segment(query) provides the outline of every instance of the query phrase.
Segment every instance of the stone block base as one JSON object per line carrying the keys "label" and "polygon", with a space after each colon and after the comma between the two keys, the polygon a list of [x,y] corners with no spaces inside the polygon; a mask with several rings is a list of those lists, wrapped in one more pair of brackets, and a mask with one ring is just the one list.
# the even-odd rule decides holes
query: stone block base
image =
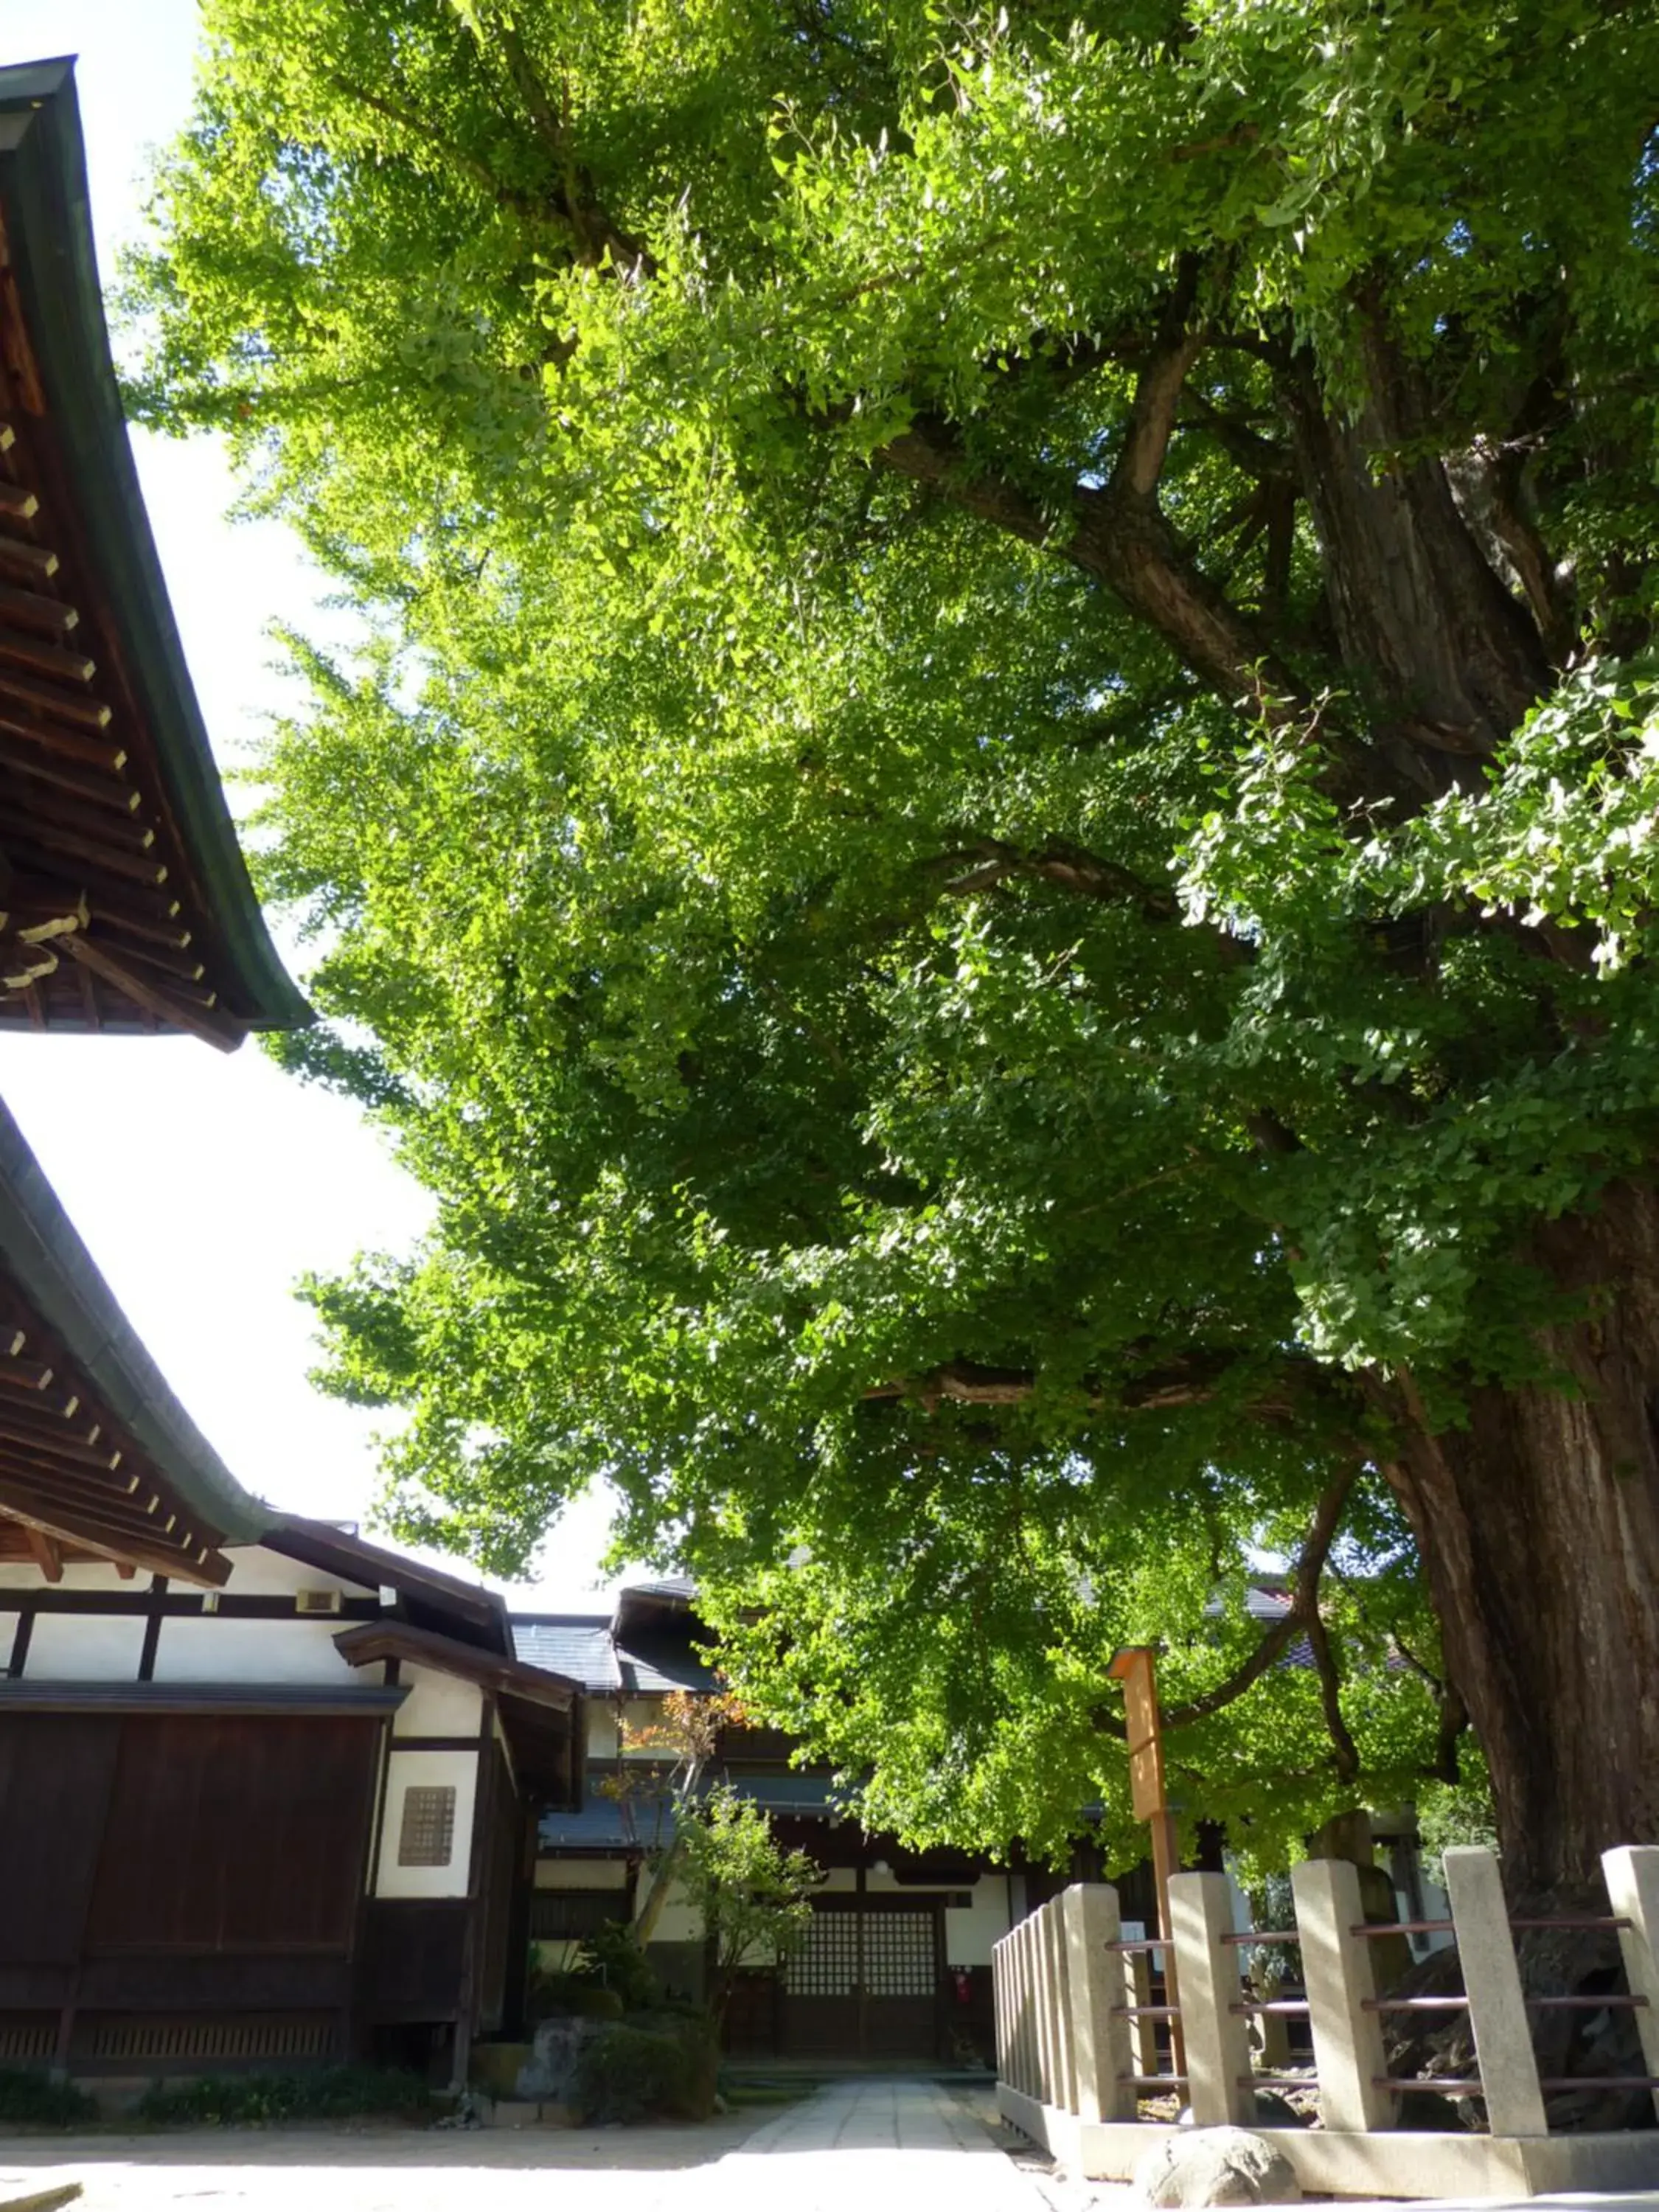
{"label": "stone block base", "polygon": [[520,2100],[478,2100],[485,2125],[501,2128],[544,2127],[549,2128],[573,2128],[580,2124],[576,2116],[568,2106],[550,2101],[533,2101]]}
{"label": "stone block base", "polygon": [[[1619,2192],[1659,2189],[1659,2131],[1511,2137],[1401,2130],[1360,2134],[1292,2129],[1253,2129],[1289,2160],[1305,2193],[1352,2198],[1518,2198],[1565,2192]],[[1076,2174],[1092,2180],[1127,2181],[1153,2142],[1176,2130],[1157,2123],[1087,2123],[999,2083],[998,2105],[1002,2118]]]}

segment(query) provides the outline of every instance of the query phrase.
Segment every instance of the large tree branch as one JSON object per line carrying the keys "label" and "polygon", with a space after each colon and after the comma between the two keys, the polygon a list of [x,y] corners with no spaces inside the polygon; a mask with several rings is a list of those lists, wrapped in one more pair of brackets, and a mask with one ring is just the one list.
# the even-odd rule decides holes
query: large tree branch
{"label": "large tree branch", "polygon": [[[874,1386],[862,1393],[866,1401],[911,1399],[933,1412],[942,1403],[1013,1407],[1027,1403],[1037,1390],[1037,1377],[1030,1370],[998,1367],[963,1359],[947,1361],[918,1376]],[[1090,1407],[1097,1412],[1133,1413],[1174,1411],[1212,1403],[1237,1363],[1231,1355],[1194,1353],[1131,1376],[1109,1392],[1094,1386],[1086,1392]],[[1271,1423],[1287,1422],[1305,1408],[1304,1394],[1313,1375],[1311,1364],[1286,1359],[1277,1387],[1264,1385],[1245,1408],[1252,1418]]]}
{"label": "large tree branch", "polygon": [[1164,1711],[1163,1718],[1165,1728],[1184,1727],[1207,1717],[1235,1701],[1269,1669],[1317,1616],[1319,1589],[1322,1574],[1358,1472],[1358,1462],[1351,1462],[1328,1486],[1318,1500],[1297,1558],[1291,1605],[1281,1619],[1267,1630],[1249,1657],[1218,1686],[1188,1703]]}
{"label": "large tree branch", "polygon": [[[1040,549],[1053,552],[1107,586],[1131,610],[1155,627],[1182,661],[1228,702],[1283,720],[1309,707],[1298,681],[1278,659],[1267,635],[1198,568],[1152,497],[1129,489],[1078,487],[1063,509],[1052,515],[1004,472],[972,461],[953,428],[939,418],[923,414],[876,455],[881,465],[935,489],[959,509]],[[1136,482],[1146,472],[1163,424],[1162,406],[1176,363],[1154,361],[1142,374],[1153,382],[1142,422],[1132,434]]]}
{"label": "large tree branch", "polygon": [[1339,1778],[1347,1784],[1358,1778],[1361,1764],[1358,1750],[1340,1709],[1339,1673],[1326,1626],[1316,1605],[1305,1620],[1306,1635],[1319,1677],[1322,1708],[1334,1749],[1334,1761]]}
{"label": "large tree branch", "polygon": [[[1316,1620],[1321,1579],[1358,1471],[1358,1461],[1351,1462],[1326,1488],[1317,1502],[1297,1558],[1291,1601],[1285,1613],[1267,1631],[1242,1664],[1209,1692],[1179,1705],[1162,1708],[1161,1719],[1165,1729],[1185,1728],[1215,1714],[1238,1699],[1279,1662],[1298,1636],[1310,1633],[1310,1624]],[[1093,1716],[1104,1732],[1121,1738],[1125,1735],[1123,1722],[1103,1707]]]}
{"label": "large tree branch", "polygon": [[512,17],[496,15],[487,34],[475,8],[452,0],[487,68],[504,62],[507,77],[540,146],[559,177],[558,209],[574,239],[578,265],[596,269],[608,266],[615,276],[634,281],[656,274],[657,264],[643,241],[616,222],[598,200],[592,178],[576,158],[568,88],[557,100],[544,81]]}
{"label": "large tree branch", "polygon": [[1203,336],[1188,327],[1200,270],[1195,257],[1185,256],[1180,274],[1161,318],[1158,338],[1137,380],[1124,445],[1110,479],[1111,493],[1121,501],[1154,501],[1189,371],[1204,349]]}
{"label": "large tree branch", "polygon": [[946,874],[945,890],[952,895],[965,896],[988,890],[1010,878],[1035,877],[1103,902],[1133,906],[1150,921],[1164,922],[1180,919],[1180,903],[1170,889],[1147,882],[1125,867],[1060,839],[1028,850],[991,836],[975,836],[961,849],[927,863],[928,870]]}

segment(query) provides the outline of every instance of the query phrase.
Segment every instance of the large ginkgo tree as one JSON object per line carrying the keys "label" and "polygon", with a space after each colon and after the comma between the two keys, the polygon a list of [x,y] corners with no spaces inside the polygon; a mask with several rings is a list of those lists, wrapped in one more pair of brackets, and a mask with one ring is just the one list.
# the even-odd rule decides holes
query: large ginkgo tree
{"label": "large ginkgo tree", "polygon": [[[752,1688],[872,1782],[875,1810],[918,1834],[1057,1834],[1112,1768],[1111,1644],[1157,1636],[1189,1801],[1273,1830],[1455,1765],[1466,1717],[1486,1759],[1510,1882],[1528,1892],[1582,1881],[1607,1844],[1659,1838],[1659,1012],[1656,933],[1659,9],[1649,0],[1030,0],[984,13],[916,0],[211,0],[196,120],[159,171],[154,245],[128,271],[142,419],[230,434],[258,500],[293,517],[374,628],[351,666],[307,655],[315,705],[272,744],[266,884],[315,925],[321,1030],[281,1049],[377,1106],[441,1203],[428,1246],[316,1286],[339,1388],[410,1410],[390,1456],[402,1525],[514,1565],[572,1491],[602,1472],[624,1498],[625,1536],[696,1565]],[[1288,1559],[1282,1620],[1243,1596],[1261,1547]]]}

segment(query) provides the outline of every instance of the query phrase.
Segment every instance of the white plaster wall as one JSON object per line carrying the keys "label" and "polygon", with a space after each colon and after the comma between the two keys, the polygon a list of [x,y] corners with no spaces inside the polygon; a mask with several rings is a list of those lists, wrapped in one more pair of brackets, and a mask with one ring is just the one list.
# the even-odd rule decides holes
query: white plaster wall
{"label": "white plaster wall", "polygon": [[627,1887],[629,1863],[625,1859],[538,1859],[535,1873],[535,1885],[538,1888],[566,1891],[621,1891]]}
{"label": "white plaster wall", "polygon": [[967,1908],[948,1907],[945,1913],[945,1944],[947,1966],[953,1967],[991,1965],[994,1945],[1009,1931],[1008,1884],[1003,1874],[981,1876],[969,1893],[973,1901]]}
{"label": "white plaster wall", "polygon": [[[652,1939],[653,1943],[684,1943],[702,1941],[704,1934],[702,1915],[687,1898],[683,1887],[678,1883],[672,1884]],[[642,1907],[649,1889],[649,1881],[641,1881],[638,1903]]]}
{"label": "white plaster wall", "polygon": [[331,1589],[356,1598],[374,1594],[374,1587],[345,1580],[288,1558],[261,1545],[228,1547],[227,1555],[233,1569],[226,1589],[239,1595],[291,1595],[301,1589]]}
{"label": "white plaster wall", "polygon": [[325,1682],[342,1686],[357,1676],[333,1646],[332,1637],[344,1625],[337,1620],[251,1620],[205,1615],[162,1620],[154,1671],[157,1681],[294,1683]]}
{"label": "white plaster wall", "polygon": [[61,1583],[49,1586],[37,1565],[18,1561],[0,1562],[0,1588],[39,1591],[48,1588],[131,1593],[148,1589],[150,1577],[146,1571],[137,1571],[132,1578],[123,1582],[112,1563],[100,1561],[68,1562],[64,1565]]}
{"label": "white plaster wall", "polygon": [[25,1663],[24,1678],[31,1681],[137,1681],[147,1622],[143,1617],[40,1613],[35,1616]]}
{"label": "white plaster wall", "polygon": [[[970,1892],[973,1902],[967,1907],[947,1907],[945,1915],[946,1958],[951,1966],[989,1966],[993,1947],[1009,1929],[1007,1878],[998,1874],[981,1877]],[[653,1940],[665,1942],[700,1941],[702,1932],[700,1917],[678,1885],[672,1889]],[[869,1875],[867,1892],[909,1896],[919,1905],[932,1905],[939,1892],[898,1884],[891,1878]],[[823,1888],[843,1895],[855,1888],[856,1876],[853,1869],[831,1869]],[[559,1868],[558,1887],[577,1887],[565,1879],[577,1863]],[[544,1864],[538,1870],[538,1882],[544,1882]]]}
{"label": "white plaster wall", "polygon": [[613,1759],[617,1753],[617,1734],[613,1713],[608,1704],[596,1698],[590,1701],[588,1708],[587,1756],[591,1759]]}
{"label": "white plaster wall", "polygon": [[[477,1753],[393,1751],[388,1756],[385,1812],[382,1827],[376,1894],[384,1899],[424,1899],[463,1896],[467,1894],[477,1765]],[[409,1788],[452,1785],[457,1790],[452,1859],[447,1868],[399,1866],[398,1859],[404,1794]]]}
{"label": "white plaster wall", "polygon": [[[481,1729],[483,1694],[477,1686],[404,1662],[400,1670],[400,1682],[410,1692],[398,1711],[393,1723],[394,1735],[438,1736],[477,1735]],[[378,1679],[378,1669],[357,1670],[362,1679],[371,1681]]]}
{"label": "white plaster wall", "polygon": [[[659,1727],[662,1718],[662,1702],[659,1698],[629,1699],[623,1702],[623,1711],[625,1729],[628,1735],[636,1736],[643,1731],[653,1731]],[[630,1746],[623,1752],[623,1756],[659,1759],[663,1755],[660,1747]]]}

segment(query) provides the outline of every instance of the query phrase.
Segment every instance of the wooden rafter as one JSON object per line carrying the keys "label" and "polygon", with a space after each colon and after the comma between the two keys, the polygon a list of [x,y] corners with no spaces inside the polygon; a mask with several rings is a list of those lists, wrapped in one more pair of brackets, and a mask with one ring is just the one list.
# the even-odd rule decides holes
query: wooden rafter
{"label": "wooden rafter", "polygon": [[28,1547],[46,1581],[52,1583],[61,1583],[63,1575],[63,1561],[58,1540],[40,1528],[25,1524],[25,1534]]}
{"label": "wooden rafter", "polygon": [[159,770],[144,707],[133,690],[79,523],[76,488],[63,464],[50,411],[33,412],[19,368],[29,349],[13,303],[0,304],[0,1026],[186,1031],[226,1050],[240,1042],[248,1024],[223,1003],[212,955],[179,958],[187,945],[214,941],[213,917]]}
{"label": "wooden rafter", "polygon": [[221,1552],[222,1533],[185,1504],[157,1463],[113,1417],[88,1376],[80,1372],[64,1344],[36,1317],[21,1285],[0,1277],[0,1521],[14,1522],[26,1530],[27,1551],[46,1573],[50,1559],[61,1569],[64,1546],[210,1585],[224,1581],[229,1568]]}

